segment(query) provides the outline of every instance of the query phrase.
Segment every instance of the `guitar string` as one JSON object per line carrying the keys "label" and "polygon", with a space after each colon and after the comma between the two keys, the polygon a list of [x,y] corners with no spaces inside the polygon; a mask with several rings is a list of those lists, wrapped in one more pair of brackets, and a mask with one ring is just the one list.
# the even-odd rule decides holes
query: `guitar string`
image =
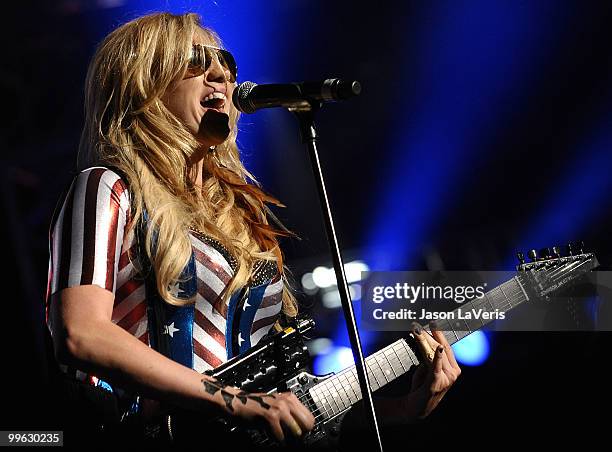
{"label": "guitar string", "polygon": [[[328,400],[327,402],[327,397],[323,393],[324,389],[320,390],[321,394],[327,403],[317,403],[316,401],[312,400],[315,410],[318,410],[320,414],[315,417],[315,421],[318,422],[318,420],[326,416],[331,418],[330,414],[334,415],[338,414],[351,406],[352,406],[352,402],[349,407],[343,406],[345,407],[340,408],[340,404],[336,400],[337,397],[331,392],[328,390],[331,388],[326,388],[332,397],[331,398],[334,404],[339,408],[337,413],[332,404]],[[513,307],[512,305],[512,301],[519,301],[520,297],[515,296],[521,294],[521,290],[515,288],[513,292],[508,291],[508,295],[504,293],[503,289],[500,289],[505,298],[508,300],[509,307]],[[346,370],[336,376],[332,377],[338,380],[342,376],[351,373],[351,377],[353,377],[353,383],[354,381],[354,373],[348,370]],[[311,398],[309,399],[307,394],[298,398],[300,401],[306,405],[308,404],[304,402],[310,402]],[[388,362],[388,358],[382,352],[386,349],[382,349],[378,354],[372,356],[372,358],[382,355]],[[343,396],[341,392],[336,391],[336,394],[339,394],[344,406],[345,401]],[[353,390],[355,397],[359,397],[359,401],[362,398],[356,394],[354,390]],[[349,401],[350,402],[350,397],[349,393],[345,391]],[[395,373],[390,363],[389,361],[390,369]],[[376,363],[380,368],[380,365],[374,358],[373,361],[377,362]],[[327,404],[331,409],[324,408]],[[368,363],[369,367],[375,363]],[[456,336],[456,331],[452,330],[452,331]],[[350,384],[350,378],[346,377]],[[474,331],[476,330],[470,330],[470,333]],[[417,363],[412,363],[413,366]],[[388,384],[391,381],[387,381]],[[498,304],[500,306],[502,305]],[[388,346],[390,348],[392,347]],[[401,365],[401,359],[400,362]]]}
{"label": "guitar string", "polygon": [[[502,301],[502,303],[496,303],[497,306],[501,307],[505,307],[512,308],[516,306],[512,303],[518,301],[517,305],[520,304],[520,299],[524,297],[522,297],[522,289],[514,287],[511,292],[507,287],[506,293],[503,289],[504,285],[512,282],[514,280],[510,280],[504,283],[497,287],[491,290],[490,294],[493,295],[493,290],[498,290],[502,293],[503,297],[507,302],[507,304]],[[325,409],[321,410],[321,408],[316,402],[312,401],[317,409],[324,414],[329,414],[330,410]],[[547,271],[550,273],[558,271],[560,269],[548,269],[544,268],[536,271],[542,271],[546,272]],[[305,395],[298,398],[303,404],[308,398],[308,395]],[[349,393],[345,391],[347,396],[350,402],[350,397]],[[475,331],[470,328],[468,335]],[[331,378],[337,377],[339,378],[344,372]],[[335,398],[331,398],[333,399],[335,404],[339,407],[339,403],[335,402]],[[332,408],[332,412],[334,412],[332,404],[327,404]],[[336,391],[337,394],[340,394],[340,398],[343,398],[341,393]],[[456,337],[456,331],[454,330],[449,331],[454,333]],[[492,308],[494,303],[489,302]],[[376,360],[376,364],[380,367],[380,365]],[[372,358],[379,355],[372,355]],[[392,367],[389,368],[395,373]],[[470,327],[469,326],[466,321],[466,326]],[[389,360],[385,355],[385,359]],[[484,322],[482,326],[485,326]],[[354,374],[352,374],[352,375],[354,379]],[[347,380],[351,380],[348,378],[347,376]],[[357,396],[356,392],[354,395]],[[458,341],[460,339],[457,337]],[[332,393],[329,394],[333,395]],[[582,265],[582,263],[579,264]]]}
{"label": "guitar string", "polygon": [[[318,410],[320,414],[314,417],[318,426],[318,421],[322,418],[326,416],[330,418],[350,408],[353,404],[362,399],[361,394],[358,395],[353,388],[353,394],[358,399],[354,402],[351,402],[350,394],[341,386],[345,390],[345,394],[349,402],[349,406],[345,406],[345,399],[334,383],[335,393],[339,395],[342,400],[342,409],[339,403],[337,402],[333,392],[330,391],[331,388],[325,388],[330,395],[333,402],[338,408],[338,412],[327,399],[327,397],[323,393],[323,389],[320,390],[321,394],[327,403],[326,403],[332,410],[325,409],[324,403],[318,404],[312,398],[312,396],[308,399],[308,394],[304,394],[304,396],[297,398],[305,405],[307,405],[306,401],[310,402],[311,400],[315,410]],[[394,352],[404,372],[407,372],[397,354],[393,347],[398,343],[393,343],[377,352],[377,354],[368,357],[368,361],[376,361],[376,363],[382,372],[380,365],[375,358],[379,356],[384,355],[389,365],[389,367],[392,371],[392,366],[384,352],[390,350]],[[331,378],[338,380],[342,377],[346,378],[352,389],[352,383],[357,382],[355,375],[351,368],[348,368]],[[404,348],[404,351],[412,363],[409,368],[417,364],[409,354],[407,353],[409,349]],[[390,380],[385,377],[387,382],[377,388],[378,389],[398,377],[397,376]],[[327,379],[326,381],[319,383],[322,384],[328,383]],[[350,373],[350,377],[346,376]],[[395,374],[395,371],[392,372]]]}
{"label": "guitar string", "polygon": [[[330,417],[330,413],[334,416],[347,409],[354,404],[350,401],[350,394],[345,391],[349,402],[351,402],[350,406],[341,408],[337,413],[331,403],[327,402],[327,405],[330,405],[331,411],[324,407],[325,404],[317,404],[311,397],[310,400],[307,394],[306,394],[297,398],[305,405],[311,404],[306,402],[312,402],[314,406],[315,410],[318,410],[320,414],[315,417],[315,422],[324,417],[325,416]],[[507,305],[507,307],[511,308],[515,307],[512,302],[520,301],[523,296],[521,289],[515,287],[512,291],[508,290],[504,291],[502,287],[503,284],[498,287],[494,289],[492,289],[491,293],[492,295],[493,290],[498,290],[503,294],[503,299],[507,300]],[[340,409],[340,405],[336,400],[336,396],[330,392],[328,387],[328,391],[332,396],[332,400]],[[344,371],[331,378],[339,377],[335,379],[338,380],[343,374],[351,372],[350,371]],[[344,405],[345,399],[340,392],[336,391],[336,394],[339,394],[342,401]],[[502,302],[503,303],[495,303],[500,307],[505,306],[506,303]],[[384,349],[383,349],[377,355],[373,355],[371,358],[381,355]],[[456,331],[454,330],[449,331],[456,335]],[[468,335],[475,331],[470,329]],[[389,362],[391,371],[395,372]],[[321,394],[326,400],[327,401],[327,397]],[[376,360],[376,364],[380,367],[380,365]],[[354,390],[353,391],[355,396],[358,397]],[[350,384],[350,378],[346,377],[349,382]],[[353,378],[354,380],[354,375],[351,371]],[[389,360],[385,355],[385,359]],[[388,380],[386,384],[391,382]],[[493,307],[492,303],[489,304]],[[417,363],[413,363],[414,366]],[[506,282],[511,282],[510,280]],[[516,306],[520,304],[519,302]],[[362,398],[360,396],[359,400]],[[379,386],[382,387],[383,385]]]}
{"label": "guitar string", "polygon": [[[331,419],[330,412],[334,416],[352,407],[352,405],[362,398],[353,390],[354,395],[359,398],[356,402],[352,402],[349,394],[343,386],[342,388],[344,389],[350,405],[341,409],[336,413],[331,403],[327,402],[331,410],[329,410],[322,405],[324,404],[319,404],[313,400],[312,396],[306,393],[302,396],[298,396],[298,400],[306,406],[310,405],[314,405],[314,409],[319,411],[319,414],[315,418],[315,428],[321,424],[325,416]],[[489,292],[492,294],[494,290],[498,290],[502,293],[503,297],[507,302],[507,306],[511,309],[522,303],[521,299],[524,295],[521,288],[514,288],[512,292],[508,290],[508,295],[503,289],[504,284],[510,283],[513,280],[510,280],[493,289]],[[376,362],[376,363],[381,370],[380,364],[375,358],[382,354],[388,363],[395,376],[392,380],[387,380],[386,385],[400,376],[395,375],[395,371],[392,366],[388,358],[384,352],[387,349],[393,350],[397,354],[397,353],[393,348],[394,343],[380,350],[380,351],[368,358],[368,360]],[[336,380],[340,379],[344,375],[352,389],[354,381],[354,374],[350,367],[332,377]],[[332,400],[336,406],[341,407],[336,401],[335,394],[339,394],[344,405],[344,398],[334,385],[335,393],[329,391],[330,388],[326,388],[329,393],[333,396]],[[553,274],[568,269],[551,269],[543,268],[535,271],[539,272],[543,271],[544,273],[548,272],[548,278]],[[587,263],[586,261],[580,262],[574,262],[569,263],[572,264],[579,264],[575,267],[577,268]],[[264,440],[264,444],[271,441],[267,433]],[[311,390],[322,384],[326,383],[328,381],[324,381],[314,386]],[[353,381],[345,375],[349,373],[353,376]],[[469,332],[466,336],[480,328],[480,327],[475,330],[469,329]],[[456,331],[451,328],[452,333],[457,336]],[[503,300],[498,306],[500,307],[504,306]],[[328,398],[323,395],[321,389],[321,395],[325,398],[326,402]],[[517,301],[517,305],[513,305],[512,301]],[[494,307],[493,303],[489,302],[490,306]],[[417,365],[417,363],[412,362],[412,366]],[[368,366],[371,364],[366,361],[366,365]],[[400,364],[403,369],[403,365],[399,359]],[[456,340],[460,340],[458,336]],[[383,383],[378,389],[384,385]],[[466,321],[466,326],[469,326]],[[482,326],[485,326],[484,322]]]}
{"label": "guitar string", "polygon": [[[319,414],[315,416],[315,423],[314,428],[315,428],[321,425],[325,419],[325,418],[330,419],[334,416],[338,415],[342,412],[347,410],[352,407],[352,405],[362,399],[353,390],[355,397],[359,397],[356,402],[352,402],[349,394],[345,390],[349,403],[349,407],[345,406],[340,409],[336,412],[334,408],[331,403],[327,402],[327,403],[331,410],[325,408],[324,404],[317,404],[312,398],[312,396],[308,397],[308,394],[298,397],[298,400],[306,406],[314,405],[314,409],[319,411]],[[522,298],[522,291],[519,289],[514,289],[514,291],[506,294],[501,287],[495,288],[500,290],[508,302],[508,307],[513,308],[512,301],[518,301]],[[346,370],[334,376],[335,380],[339,380],[340,376],[344,376],[350,372],[354,383],[354,373],[350,371]],[[340,404],[336,400],[336,396],[329,389],[331,388],[326,388],[328,392],[332,395],[332,400],[337,407],[340,408]],[[262,444],[266,444],[270,442],[270,438],[267,435]],[[339,394],[344,406],[345,400],[340,392],[336,391],[335,394]],[[395,375],[395,372],[389,362],[389,364],[391,369]],[[349,377],[346,377],[350,385],[351,382]],[[327,397],[325,395],[321,394],[325,399],[327,401]],[[451,332],[456,335],[456,331],[452,330]],[[376,360],[376,364],[380,367],[380,365]],[[473,331],[477,330],[470,330],[470,335]],[[373,358],[379,355],[373,355],[372,358]],[[385,355],[385,359],[389,360]],[[412,363],[412,365],[416,365],[416,363]],[[399,376],[395,376],[392,380]],[[386,384],[391,382],[388,380]],[[499,304],[500,308],[503,305]],[[518,298],[517,295],[521,295]],[[490,303],[492,307],[494,305]],[[380,387],[385,386],[381,385]]]}

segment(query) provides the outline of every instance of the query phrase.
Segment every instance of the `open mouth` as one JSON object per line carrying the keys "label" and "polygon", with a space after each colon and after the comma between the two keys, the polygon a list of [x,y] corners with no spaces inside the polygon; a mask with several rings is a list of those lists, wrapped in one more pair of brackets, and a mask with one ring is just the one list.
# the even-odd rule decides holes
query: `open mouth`
{"label": "open mouth", "polygon": [[226,100],[226,96],[222,93],[218,92],[213,92],[205,98],[199,102],[204,108],[208,108],[217,110],[222,111],[225,105]]}

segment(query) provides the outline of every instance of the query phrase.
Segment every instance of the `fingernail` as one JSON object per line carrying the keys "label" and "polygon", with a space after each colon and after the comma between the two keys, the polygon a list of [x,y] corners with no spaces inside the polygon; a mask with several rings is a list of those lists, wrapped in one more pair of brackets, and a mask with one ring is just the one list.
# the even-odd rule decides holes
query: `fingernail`
{"label": "fingernail", "polygon": [[442,354],[444,350],[445,349],[441,346],[437,346],[439,347],[437,349],[438,353]]}
{"label": "fingernail", "polygon": [[422,333],[422,329],[421,325],[416,322],[413,322],[411,326],[413,334],[419,335]]}
{"label": "fingernail", "polygon": [[438,325],[436,321],[431,321],[429,324],[430,329],[432,330],[436,330],[438,329]]}

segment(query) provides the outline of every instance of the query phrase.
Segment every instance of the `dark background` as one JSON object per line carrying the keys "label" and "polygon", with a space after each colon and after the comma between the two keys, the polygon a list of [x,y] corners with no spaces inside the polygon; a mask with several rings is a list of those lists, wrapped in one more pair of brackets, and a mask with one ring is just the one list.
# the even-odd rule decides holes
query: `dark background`
{"label": "dark background", "polygon": [[[610,267],[612,128],[611,78],[612,6],[607,2],[555,1],[361,2],[339,1],[199,2],[91,1],[26,1],[3,6],[1,89],[4,102],[0,122],[2,153],[2,232],[5,253],[3,330],[5,337],[2,429],[42,429],[54,424],[44,391],[43,308],[48,257],[48,226],[55,203],[74,175],[76,151],[83,117],[82,87],[89,58],[102,37],[117,25],[138,15],[156,10],[201,12],[204,22],[217,30],[239,62],[239,81],[284,82],[341,77],[358,79],[364,87],[360,98],[326,107],[318,117],[321,157],[341,247],[349,258],[363,260],[374,270],[430,269],[433,258],[443,268],[458,270],[511,270],[515,251],[557,245],[581,238],[598,256],[604,270]],[[495,430],[499,443],[520,445],[528,432],[545,441],[605,433],[603,411],[609,400],[610,333],[499,333],[489,336],[492,356],[480,367],[463,366],[463,375],[436,412],[419,426],[389,432],[389,437],[403,439],[410,432],[410,445],[432,446],[434,440],[473,445],[480,434]],[[330,265],[312,173],[293,118],[284,111],[270,109],[242,119],[240,141],[246,162],[265,187],[289,207],[277,213],[303,240],[285,243],[286,258],[298,277],[318,265]],[[338,337],[340,311],[321,308],[318,297],[301,297],[319,324],[321,337]],[[389,342],[391,335],[370,336],[367,348],[372,350]]]}

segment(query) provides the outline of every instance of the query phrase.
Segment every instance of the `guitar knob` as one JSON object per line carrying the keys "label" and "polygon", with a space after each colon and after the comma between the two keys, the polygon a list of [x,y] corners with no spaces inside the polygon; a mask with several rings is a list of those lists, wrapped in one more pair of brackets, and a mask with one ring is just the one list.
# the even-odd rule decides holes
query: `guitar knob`
{"label": "guitar knob", "polygon": [[560,247],[556,246],[555,245],[552,249],[553,256],[556,258],[560,258],[561,256],[561,252]]}
{"label": "guitar knob", "polygon": [[528,256],[533,262],[537,261],[538,257],[537,251],[534,249],[533,249],[529,251]]}
{"label": "guitar knob", "polygon": [[519,264],[525,264],[525,257],[523,253],[521,252],[517,252],[516,255],[519,261]]}

